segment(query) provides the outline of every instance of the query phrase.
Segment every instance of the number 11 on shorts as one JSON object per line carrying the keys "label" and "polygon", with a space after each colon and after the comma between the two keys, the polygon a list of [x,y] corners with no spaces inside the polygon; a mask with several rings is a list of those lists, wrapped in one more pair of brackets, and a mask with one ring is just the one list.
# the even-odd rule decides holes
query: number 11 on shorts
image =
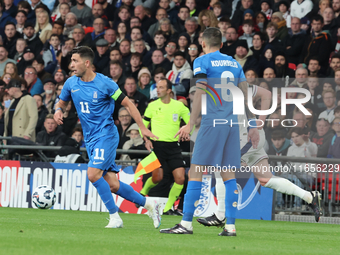
{"label": "number 11 on shorts", "polygon": [[[97,160],[95,159],[100,160],[104,160],[104,149],[102,149],[96,148],[95,150],[95,154],[94,159]],[[100,157],[99,154],[99,149],[100,151]]]}

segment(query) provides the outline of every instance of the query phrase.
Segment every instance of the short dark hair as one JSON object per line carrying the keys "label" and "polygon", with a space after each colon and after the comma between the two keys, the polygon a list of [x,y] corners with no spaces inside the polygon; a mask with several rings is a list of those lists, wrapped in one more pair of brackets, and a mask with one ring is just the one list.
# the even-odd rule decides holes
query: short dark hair
{"label": "short dark hair", "polygon": [[55,34],[53,34],[50,36],[50,40],[52,37],[57,37],[60,41],[59,35]]}
{"label": "short dark hair", "polygon": [[64,27],[64,21],[60,20],[56,20],[53,24],[54,27],[55,23],[57,25]]}
{"label": "short dark hair", "polygon": [[76,132],[81,132],[83,135],[83,131],[81,127],[75,127],[72,131],[72,135]]}
{"label": "short dark hair", "polygon": [[161,35],[165,38],[166,38],[164,32],[160,30],[159,30],[155,32],[154,37],[157,35]]}
{"label": "short dark hair", "polygon": [[138,26],[135,26],[131,28],[131,33],[133,29],[138,29],[143,36],[143,33],[142,28]]}
{"label": "short dark hair", "polygon": [[43,59],[42,54],[41,56],[40,54],[36,56],[34,60],[35,62],[36,60],[38,64],[46,65],[45,64],[45,63]]}
{"label": "short dark hair", "polygon": [[271,139],[276,140],[284,139],[286,134],[285,130],[281,129],[276,129],[278,130],[274,130],[271,135]]}
{"label": "short dark hair", "polygon": [[41,94],[36,94],[34,95],[33,96],[33,97],[36,96],[40,97],[43,103],[43,96],[42,98]]}
{"label": "short dark hair", "polygon": [[316,21],[321,21],[322,25],[324,23],[324,19],[323,16],[319,15],[321,14],[316,14],[318,15],[313,16],[311,22]]}
{"label": "short dark hair", "polygon": [[242,25],[248,25],[254,27],[253,21],[251,20],[244,20]]}
{"label": "short dark hair", "polygon": [[295,127],[291,129],[289,133],[289,136],[290,138],[293,132],[298,134],[299,135],[303,135],[304,133],[302,128],[298,127]]}
{"label": "short dark hair", "polygon": [[140,59],[141,62],[142,60],[142,54],[137,52],[133,53],[131,53],[131,58],[130,59],[132,59],[134,57],[136,57]]}
{"label": "short dark hair", "polygon": [[118,51],[121,56],[121,53],[118,47],[114,47],[110,50],[110,54],[112,51]]}
{"label": "short dark hair", "polygon": [[184,52],[180,51],[176,51],[173,56],[174,58],[178,56],[180,56],[184,58],[185,60],[185,56],[186,56]]}
{"label": "short dark hair", "polygon": [[253,36],[253,38],[256,34],[257,35],[260,37],[261,41],[265,41],[265,38],[263,33],[258,31],[259,32],[255,32]]}
{"label": "short dark hair", "polygon": [[13,27],[16,28],[16,27],[15,23],[11,21],[7,21],[4,27],[6,28],[6,26],[11,25],[15,26]]}
{"label": "short dark hair", "polygon": [[122,70],[123,68],[123,63],[122,65],[121,61],[117,60],[111,60],[110,62],[110,66],[113,65],[118,65]]}
{"label": "short dark hair", "polygon": [[208,28],[203,32],[202,39],[203,40],[207,43],[207,46],[212,47],[220,47],[222,40],[222,35],[221,31],[217,28],[209,27],[211,28]]}
{"label": "short dark hair", "polygon": [[332,61],[334,58],[340,59],[340,54],[338,53],[334,54],[331,58]]}
{"label": "short dark hair", "polygon": [[18,10],[16,14],[17,15],[19,13],[21,13],[25,15],[26,18],[27,16],[27,12],[23,10]]}
{"label": "short dark hair", "polygon": [[337,106],[334,110],[334,114],[338,112],[340,112],[340,106]]}
{"label": "short dark hair", "polygon": [[73,49],[71,53],[74,54],[79,54],[79,56],[83,59],[88,59],[92,65],[93,63],[94,57],[94,53],[92,49],[90,47],[86,46],[78,46]]}
{"label": "short dark hair", "polygon": [[166,71],[163,67],[160,67],[156,68],[154,72],[154,76],[160,73],[162,73],[165,77],[166,73]]}
{"label": "short dark hair", "polygon": [[180,6],[179,10],[184,8],[188,10],[189,14],[190,12],[189,6],[188,8],[186,5],[183,5],[181,6]]}
{"label": "short dark hair", "polygon": [[308,64],[309,64],[311,60],[318,61],[318,64],[320,64],[320,62],[317,56],[314,56],[310,58]]}
{"label": "short dark hair", "polygon": [[165,80],[167,84],[167,89],[171,89],[172,91],[172,86],[173,84],[166,78],[162,78],[159,80],[163,81],[161,80]]}
{"label": "short dark hair", "polygon": [[130,19],[130,21],[133,19],[138,19],[139,23],[142,23],[140,18],[136,16],[132,16]]}
{"label": "short dark hair", "polygon": [[23,0],[24,1],[20,1],[17,5],[19,7],[20,6],[25,9],[29,9],[30,12],[31,8],[31,7],[29,3],[28,2]]}

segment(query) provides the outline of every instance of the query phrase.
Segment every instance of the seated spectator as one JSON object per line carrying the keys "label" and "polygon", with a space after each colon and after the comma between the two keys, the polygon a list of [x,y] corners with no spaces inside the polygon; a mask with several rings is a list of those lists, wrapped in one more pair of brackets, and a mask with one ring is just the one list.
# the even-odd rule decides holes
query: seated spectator
{"label": "seated spectator", "polygon": [[5,71],[3,72],[11,75],[11,78],[15,78],[18,79],[19,77],[17,67],[15,64],[16,63],[9,62],[7,63],[6,63],[5,67],[3,71]]}
{"label": "seated spectator", "polygon": [[97,72],[102,72],[109,63],[110,60],[109,55],[110,54],[109,50],[109,46],[108,42],[104,39],[99,39],[98,41],[97,39],[96,46],[95,57],[93,63],[96,68]]}
{"label": "seated spectator", "polygon": [[304,67],[299,67],[295,72],[295,80],[289,85],[293,86],[297,86],[301,88],[307,86],[307,82],[308,72]]}
{"label": "seated spectator", "polygon": [[[125,150],[145,150],[145,147],[143,138],[140,136],[139,129],[138,125],[135,123],[128,128],[126,132],[126,136],[130,138],[130,140],[127,140],[123,145],[122,149]],[[122,154],[120,160],[130,160],[137,157],[135,156],[137,155],[130,154],[132,155],[126,154]]]}
{"label": "seated spectator", "polygon": [[340,54],[338,53],[334,54],[331,58],[331,61],[329,65],[329,67],[327,73],[327,77],[334,78],[335,74],[335,70],[340,68]]}
{"label": "seated spectator", "polygon": [[72,101],[69,101],[63,115],[63,124],[61,125],[62,129],[62,132],[66,134],[69,138],[71,136],[72,132],[72,131],[75,127],[78,121],[78,116],[74,105]]}
{"label": "seated spectator", "polygon": [[253,21],[251,20],[245,20],[243,21],[242,30],[243,32],[242,36],[239,37],[240,40],[246,40],[248,45],[248,48],[252,47],[253,45],[252,43],[253,37],[255,33],[253,32],[254,28]]}
{"label": "seated spectator", "polygon": [[131,50],[131,44],[129,40],[128,39],[124,39],[120,42],[119,49],[120,51],[122,56],[122,60],[121,61],[123,65],[122,66],[122,67],[124,71],[127,70],[130,61],[131,53],[130,48]]}
{"label": "seated spectator", "polygon": [[249,69],[254,69],[258,74],[259,72],[259,68],[257,59],[253,56],[253,54],[251,50],[249,50],[248,45],[246,40],[239,40],[237,45],[236,52],[235,56],[234,57],[236,61],[240,64],[243,69],[244,72],[248,70]]}
{"label": "seated spectator", "polygon": [[335,117],[332,123],[332,128],[336,134],[332,137],[328,152],[327,157],[328,158],[340,158],[340,138],[339,140],[340,134],[340,117]]}
{"label": "seated spectator", "polygon": [[71,137],[77,141],[77,142],[80,146],[80,148],[85,148],[85,144],[83,135],[83,131],[81,127],[75,127],[72,132],[72,136]]}
{"label": "seated spectator", "polygon": [[138,39],[134,41],[133,41],[132,45],[130,46],[134,49],[130,51],[132,52],[136,52],[141,54],[143,59],[144,57],[148,52],[148,51],[146,47],[147,46],[144,40],[142,39]]}
{"label": "seated spectator", "polygon": [[[157,68],[154,73],[154,83],[151,85],[150,90],[150,99],[152,100],[156,100],[158,97],[157,93],[157,89],[156,85],[159,80],[161,80],[161,78],[165,78],[166,72],[165,74],[165,70],[162,68]],[[173,88],[173,92],[175,90],[174,86]]]}
{"label": "seated spectator", "polygon": [[324,118],[326,120],[330,123],[333,121],[334,117],[334,110],[336,107],[336,96],[334,90],[324,90],[322,93],[322,95],[323,101],[327,109],[320,113],[319,118],[320,119]]}
{"label": "seated spectator", "polygon": [[138,91],[145,95],[149,101],[150,98],[150,94],[151,80],[151,75],[149,71],[146,67],[144,67],[139,71],[138,76]]}
{"label": "seated spectator", "polygon": [[185,31],[185,22],[190,16],[190,9],[186,6],[180,6],[177,17],[175,22],[171,22],[174,24],[174,29],[178,32],[180,33]]}
{"label": "seated spectator", "polygon": [[[45,119],[44,124],[44,129],[37,134],[37,137],[36,141],[39,145],[46,146],[63,146],[67,140],[67,136],[62,132],[62,127],[57,125],[53,117],[53,114],[48,114]],[[57,151],[43,151],[46,156],[49,157],[54,157],[57,155]]]}
{"label": "seated spectator", "polygon": [[238,42],[237,44],[238,38],[238,34],[236,28],[232,27],[229,27],[226,32],[226,42],[223,43],[223,47],[220,50],[221,53],[226,54],[230,56],[234,56],[236,52],[236,48],[238,47]]}
{"label": "seated spectator", "polygon": [[198,17],[198,22],[201,28],[201,31],[204,31],[206,28],[211,27],[218,27],[218,21],[212,10],[201,10]]}
{"label": "seated spectator", "polygon": [[52,34],[49,40],[48,45],[48,49],[44,50],[43,54],[42,55],[45,65],[45,67],[52,62],[57,62],[57,56],[61,49],[61,42],[58,35],[56,34]]}
{"label": "seated spectator", "polygon": [[110,76],[114,82],[116,82],[121,89],[124,85],[126,77],[125,76],[123,73],[123,67],[121,62],[116,60],[112,61],[110,61]]}
{"label": "seated spectator", "polygon": [[27,67],[32,65],[33,61],[35,57],[35,55],[34,50],[30,47],[29,46],[24,49],[23,57],[19,62],[17,65],[18,70],[18,74],[22,76],[24,76],[24,72]]}
{"label": "seated spectator", "polygon": [[270,20],[272,19],[273,10],[271,8],[271,3],[272,5],[271,1],[267,0],[261,0],[261,12],[265,14],[267,19]]}
{"label": "seated spectator", "polygon": [[126,39],[128,35],[128,31],[127,26],[125,23],[126,22],[120,22],[117,27],[117,42],[120,43],[121,43],[123,39]]}
{"label": "seated spectator", "polygon": [[35,134],[35,128],[37,123],[38,117],[37,105],[34,99],[25,91],[21,91],[21,85],[20,80],[12,79],[6,88],[8,95],[14,99],[11,101],[7,111],[5,113],[5,127],[4,136],[14,136],[23,138],[34,142],[36,137]]}
{"label": "seated spectator", "polygon": [[274,55],[274,48],[269,44],[267,44],[264,49],[263,51],[263,55],[260,58],[259,63],[260,73],[263,73],[264,70],[269,67],[275,70]]}
{"label": "seated spectator", "polygon": [[324,77],[324,75],[320,74],[319,71],[321,67],[319,64],[319,61],[317,57],[313,57],[311,58],[310,59],[308,65],[308,70],[310,75],[317,75],[315,76],[322,78],[320,77]]}
{"label": "seated spectator", "polygon": [[[168,17],[168,15],[165,9],[163,8],[158,8],[156,13],[155,17],[157,20],[157,22],[151,25],[149,29],[148,27],[148,34],[152,37],[154,37],[156,31],[158,31],[160,27],[160,20],[161,20]],[[162,1],[167,1],[168,3],[168,0],[164,0]]]}
{"label": "seated spectator", "polygon": [[[117,126],[118,131],[120,138],[118,148],[121,149],[125,143],[127,141],[131,138],[126,135],[126,134],[129,127],[133,124],[132,121],[131,115],[129,113],[126,108],[122,107],[121,107],[118,112],[118,115],[119,123]],[[135,80],[133,79],[132,79],[133,81]]]}
{"label": "seated spectator", "polygon": [[15,24],[12,22],[7,22],[4,29],[5,37],[3,40],[3,44],[7,50],[8,52],[8,57],[11,59],[13,59],[15,55],[16,47],[16,42],[19,37],[20,37],[20,32],[19,34],[16,30]]}
{"label": "seated spectator", "polygon": [[13,59],[9,59],[8,56],[8,52],[4,46],[0,45],[0,76],[2,76],[4,71],[4,69],[7,63],[9,62],[16,63]]}
{"label": "seated spectator", "polygon": [[283,17],[283,14],[280,12],[276,12],[272,14],[272,16],[271,21],[276,24],[277,24],[278,28],[278,31],[276,35],[280,40],[283,40],[288,34],[288,29],[286,25],[286,21]]}
{"label": "seated spectator", "polygon": [[85,20],[91,16],[92,12],[91,8],[85,3],[85,0],[77,0],[76,3],[77,3],[75,6],[71,7],[71,12],[75,14],[80,23]]}
{"label": "seated spectator", "polygon": [[30,4],[26,1],[23,0],[21,1],[17,4],[18,10],[22,10],[26,12],[27,14],[27,22],[31,22],[31,23],[35,24],[36,18],[35,13],[32,8]]}
{"label": "seated spectator", "polygon": [[143,115],[147,105],[148,100],[146,96],[137,89],[137,85],[133,77],[129,77],[127,78],[126,78],[124,86],[123,91],[129,98],[134,98],[136,104],[138,104],[137,110],[138,109],[141,115]]}
{"label": "seated spectator", "polygon": [[174,54],[174,62],[172,66],[172,70],[169,71],[166,76],[167,79],[174,84],[176,92],[176,95],[187,96],[190,86],[190,80],[193,76],[193,73],[190,65],[185,58],[185,53],[179,51]]}
{"label": "seated spectator", "polygon": [[90,47],[94,49],[96,45],[96,43],[99,39],[103,39],[105,34],[105,24],[103,19],[101,18],[96,18],[93,23],[94,30],[92,31],[94,32],[88,33],[86,34],[84,39],[87,44],[91,46]]}
{"label": "seated spectator", "polygon": [[66,18],[66,16],[70,11],[70,5],[67,3],[60,3],[57,9],[58,9],[58,12],[55,20],[57,21],[61,21],[65,22]]}
{"label": "seated spectator", "polygon": [[330,125],[328,121],[324,119],[319,119],[316,124],[316,126],[317,132],[311,132],[310,137],[311,142],[315,143],[317,145],[318,149],[317,157],[327,157],[328,151],[329,148],[334,134],[333,130],[330,127]]}
{"label": "seated spectator", "polygon": [[84,39],[85,37],[85,32],[83,28],[81,27],[77,27],[73,29],[72,35],[74,40],[75,40],[76,44],[76,46],[88,46]]}
{"label": "seated spectator", "polygon": [[291,4],[290,6],[291,14],[292,17],[296,17],[300,19],[301,19],[311,12],[313,8],[313,2],[310,0],[303,0],[305,1],[299,0],[294,0]]}
{"label": "seated spectator", "polygon": [[93,5],[92,10],[92,15],[81,22],[83,26],[83,27],[90,28],[91,28],[93,24],[95,19],[98,18],[102,18],[104,22],[104,26],[106,27],[110,27],[110,25],[108,21],[108,19],[106,15],[104,15],[104,12],[102,4],[97,3]]}
{"label": "seated spectator", "polygon": [[56,93],[55,89],[56,85],[56,81],[52,79],[47,79],[43,81],[43,87],[44,91],[41,95],[43,99],[43,104],[47,109],[49,113],[52,113],[53,108],[55,103],[56,97]]}
{"label": "seated spectator", "polygon": [[277,3],[279,12],[281,12],[283,15],[283,17],[286,22],[287,27],[290,28],[291,26],[291,21],[292,17],[291,17],[289,9],[290,9],[290,5],[286,0],[282,0]]}
{"label": "seated spectator", "polygon": [[174,41],[170,40],[167,44],[165,48],[166,54],[163,56],[167,59],[172,63],[174,60],[174,54],[177,50],[178,52],[178,45],[176,41]]}
{"label": "seated spectator", "polygon": [[46,79],[51,79],[53,78],[52,74],[49,73],[45,71],[44,67],[45,65],[45,63],[41,55],[35,58],[32,64],[32,66],[36,69],[38,77],[41,81],[48,80]]}
{"label": "seated spectator", "polygon": [[84,163],[86,162],[82,156],[80,151],[79,144],[75,139],[71,138],[67,138],[64,144],[59,151],[57,151],[56,156],[54,162],[57,163]]}
{"label": "seated spectator", "polygon": [[67,76],[65,71],[61,69],[57,69],[54,73],[53,75],[53,79],[55,80],[57,84],[62,83],[64,83],[65,82],[67,77],[65,76]]}
{"label": "seated spectator", "polygon": [[132,76],[136,81],[137,83],[138,79],[138,74],[141,69],[142,63],[142,55],[140,53],[136,52],[131,54],[130,65],[130,67],[127,73],[128,76]]}
{"label": "seated spectator", "polygon": [[177,38],[178,34],[174,28],[173,27],[169,19],[167,18],[162,18],[159,22],[159,28],[158,30],[162,31],[165,35],[166,39],[169,40],[172,38]]}
{"label": "seated spectator", "polygon": [[269,22],[266,29],[266,32],[268,39],[267,43],[271,45],[275,51],[274,53],[275,55],[276,51],[280,51],[284,50],[283,44],[280,38],[279,39],[277,35],[278,31],[278,26],[277,24],[273,22]]}
{"label": "seated spectator", "polygon": [[278,130],[274,130],[271,134],[271,142],[269,143],[269,147],[268,152],[267,150],[268,155],[282,156],[286,156],[289,148],[290,146],[290,140],[286,138],[286,133],[284,129],[276,129]]}
{"label": "seated spectator", "polygon": [[47,11],[41,11],[37,16],[37,18],[35,26],[35,33],[37,33],[38,34],[40,39],[43,44],[49,39],[52,33],[52,26],[49,22],[49,15]]}
{"label": "seated spectator", "polygon": [[22,38],[18,38],[17,42],[16,43],[16,53],[13,60],[17,62],[19,62],[22,58],[22,57],[24,50],[27,46],[26,40]]}
{"label": "seated spectator", "polygon": [[109,50],[110,50],[115,47],[118,47],[119,45],[118,41],[117,40],[117,33],[114,29],[110,28],[106,29],[105,32],[104,38],[107,42],[108,40],[109,46]]}
{"label": "seated spectator", "polygon": [[29,66],[25,69],[24,76],[25,81],[26,79],[27,85],[27,89],[26,87],[27,92],[31,94],[32,96],[38,94],[44,93],[42,81],[38,78],[37,73],[37,72],[33,66]]}
{"label": "seated spectator", "polygon": [[154,51],[152,55],[152,63],[148,68],[153,77],[154,73],[154,71],[159,67],[161,67],[165,69],[167,71],[171,70],[171,66],[172,66],[170,62],[167,58],[164,58],[162,51],[157,49],[157,50]]}
{"label": "seated spectator", "polygon": [[[198,45],[198,38],[199,34],[198,27],[198,23],[195,17],[191,17],[187,19],[186,19],[184,27],[185,27],[186,32],[190,37],[190,43],[197,43]],[[218,24],[220,24],[218,26],[220,29],[225,40],[225,36],[226,30],[228,27],[229,26],[231,26],[229,18],[228,20],[221,18]],[[224,32],[224,36],[223,34]]]}
{"label": "seated spectator", "polygon": [[[218,26],[222,34],[222,43],[225,43],[226,41],[226,35],[227,29],[231,26],[231,22],[229,18],[224,16],[224,17],[221,18],[218,23]],[[196,40],[193,40],[191,36],[191,42],[194,43],[198,43],[198,36],[197,36]],[[186,29],[188,34],[191,35],[188,33],[188,29]],[[197,28],[196,26],[195,31]],[[196,34],[198,35],[198,33]],[[191,24],[190,25],[191,27]]]}
{"label": "seated spectator", "polygon": [[77,16],[72,12],[68,12],[70,13],[66,14],[65,21],[65,27],[63,33],[63,35],[66,37],[70,37],[68,36],[72,35],[73,31],[76,27],[81,27],[80,23],[79,25],[78,23]]}
{"label": "seated spectator", "polygon": [[193,43],[189,45],[188,52],[189,57],[188,58],[189,63],[191,67],[192,70],[193,68],[193,63],[196,58],[198,58],[201,50],[200,46],[199,46],[196,44]]}
{"label": "seated spectator", "polygon": [[23,32],[24,32],[24,39],[26,40],[27,46],[34,50],[34,55],[37,56],[38,56],[43,48],[43,44],[39,37],[40,36],[36,33],[35,32],[33,23],[31,23],[27,21],[25,24]]}
{"label": "seated spectator", "polygon": [[38,119],[37,124],[35,128],[35,130],[36,134],[42,130],[44,125],[44,122],[46,117],[49,113],[49,112],[46,107],[43,103],[43,98],[41,95],[37,94],[32,97],[35,99],[37,105],[38,113]]}
{"label": "seated spectator", "polygon": [[260,32],[264,33],[267,31],[265,31],[267,27],[267,25],[269,22],[269,20],[267,19],[265,14],[261,12],[258,12],[255,16],[256,25],[259,27],[260,31]]}

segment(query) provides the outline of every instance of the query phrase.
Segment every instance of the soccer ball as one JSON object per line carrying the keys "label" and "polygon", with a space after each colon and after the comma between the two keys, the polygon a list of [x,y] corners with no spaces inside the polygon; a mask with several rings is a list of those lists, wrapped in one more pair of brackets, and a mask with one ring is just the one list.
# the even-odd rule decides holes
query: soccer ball
{"label": "soccer ball", "polygon": [[38,186],[34,191],[32,197],[32,201],[35,206],[40,209],[48,209],[52,207],[55,204],[56,200],[56,194],[53,188],[50,187],[46,185],[40,185],[42,186]]}

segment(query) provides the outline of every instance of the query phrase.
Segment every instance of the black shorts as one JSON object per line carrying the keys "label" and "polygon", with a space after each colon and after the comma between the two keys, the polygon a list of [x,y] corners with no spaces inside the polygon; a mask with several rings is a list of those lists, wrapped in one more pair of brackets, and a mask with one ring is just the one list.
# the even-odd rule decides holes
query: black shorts
{"label": "black shorts", "polygon": [[161,164],[164,171],[169,171],[171,172],[177,168],[182,167],[186,168],[186,165],[182,155],[182,151],[180,147],[180,144],[176,142],[169,142],[153,141],[153,143],[154,151]]}

